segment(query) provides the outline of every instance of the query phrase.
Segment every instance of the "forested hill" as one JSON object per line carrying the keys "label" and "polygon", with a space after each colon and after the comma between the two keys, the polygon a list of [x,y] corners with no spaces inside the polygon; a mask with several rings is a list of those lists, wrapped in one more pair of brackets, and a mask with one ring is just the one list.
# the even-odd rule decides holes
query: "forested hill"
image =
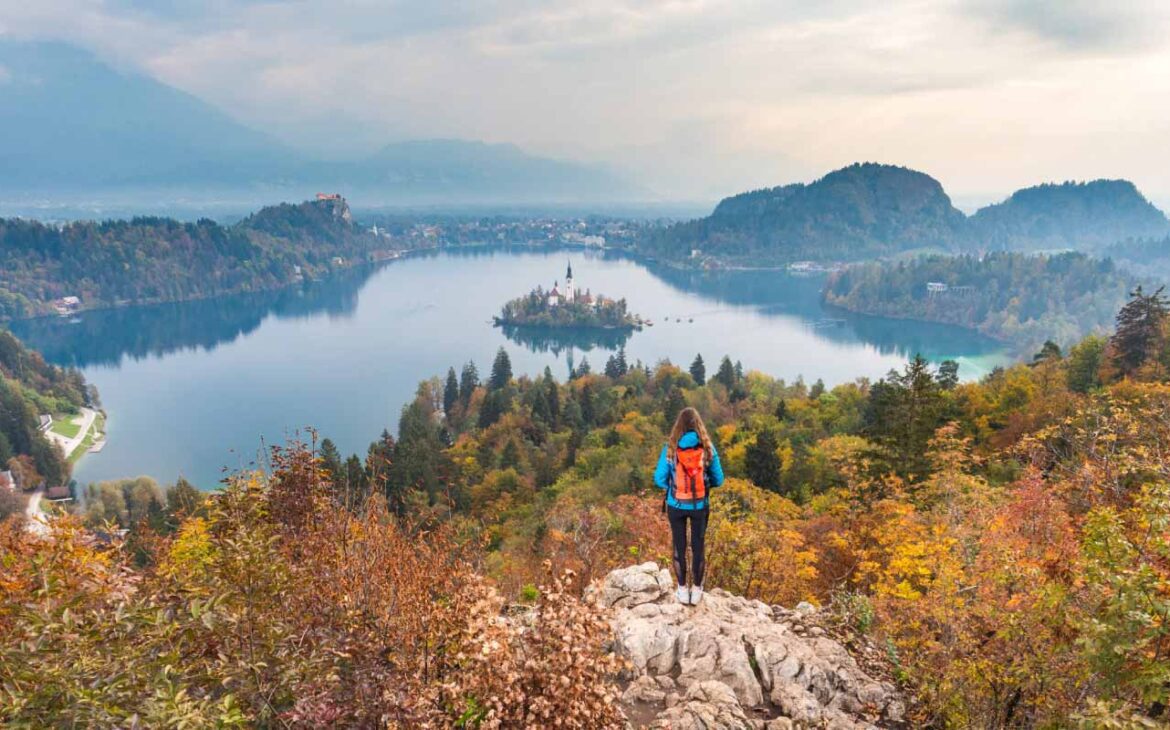
{"label": "forested hill", "polygon": [[974,234],[982,250],[1033,250],[1056,249],[1097,250],[1128,238],[1159,237],[1170,233],[1170,224],[1164,214],[1147,200],[1130,181],[1122,180],[1096,180],[1085,183],[1046,184],[1019,190],[1003,202],[980,209],[971,219]]}
{"label": "forested hill", "polygon": [[267,207],[233,226],[223,226],[208,219],[188,224],[165,218],[137,218],[127,221],[79,222],[57,227],[20,219],[0,219],[0,320],[51,313],[55,298],[79,296],[81,309],[190,299],[229,293],[273,288],[296,281],[298,266],[303,276],[313,276],[343,263],[366,260],[378,244],[377,239],[353,224],[349,208],[343,198]]}
{"label": "forested hill", "polygon": [[661,229],[638,243],[641,252],[670,261],[691,260],[695,265],[712,259],[720,265],[775,266],[802,260],[848,262],[918,251],[957,253],[964,251],[1073,249],[1093,252],[1127,238],[1164,237],[1170,230],[1168,219],[1125,180],[1099,180],[1087,183],[1046,184],[1018,191],[1003,202],[983,208],[970,218],[954,208],[940,183],[927,175],[901,167],[868,163],[837,170],[810,184],[793,184],[740,194],[721,200],[710,216]]}
{"label": "forested hill", "polygon": [[809,184],[793,184],[741,194],[721,201],[710,217],[671,226],[648,239],[643,246],[646,253],[670,259],[689,256],[694,249],[723,260],[746,265],[785,262],[804,259],[835,260],[856,260],[916,249],[956,249],[963,241],[965,217],[955,208],[937,180],[904,167],[867,163],[848,166]]}
{"label": "forested hill", "polygon": [[22,486],[33,486],[45,480],[52,486],[67,483],[70,468],[60,451],[52,446],[38,429],[38,414],[76,413],[81,406],[88,404],[92,397],[82,375],[77,370],[66,370],[49,364],[36,352],[26,349],[18,339],[5,330],[0,329],[0,470],[20,471]]}
{"label": "forested hill", "polygon": [[830,276],[823,294],[828,303],[859,313],[939,322],[971,328],[1012,344],[1022,351],[1033,351],[1048,339],[1066,345],[1088,334],[1106,331],[1135,283],[1133,276],[1119,269],[1109,260],[1098,260],[1076,252],[1049,256],[1000,252],[983,256],[927,256],[901,262],[873,262],[851,266]]}
{"label": "forested hill", "polygon": [[[681,677],[656,689],[658,700],[691,711],[699,703],[693,674],[740,657],[737,669],[714,678],[773,676],[824,676],[806,652],[766,650],[759,633],[730,632],[696,642],[693,628],[727,613],[716,589],[695,609],[662,606],[690,628],[659,631],[656,580],[629,583],[643,631],[611,626],[577,597],[589,581],[630,563],[670,565],[670,532],[652,470],[677,414],[686,405],[700,410],[728,480],[712,490],[705,585],[761,601],[736,613],[746,619],[807,600],[793,634],[843,637],[866,661],[907,694],[905,728],[1163,728],[1170,708],[1170,497],[1165,454],[1170,438],[1170,317],[1163,297],[1144,293],[1125,303],[1112,338],[1090,337],[1066,352],[1049,345],[1035,358],[970,383],[958,382],[954,362],[933,367],[919,357],[875,382],[791,384],[731,363],[645,366],[614,357],[601,372],[577,372],[569,382],[519,376],[502,349],[482,383],[473,363],[421,383],[415,400],[403,410],[396,440],[384,432],[364,454],[345,457],[329,440],[274,449],[267,469],[235,475],[214,495],[180,483],[164,494],[144,478],[94,486],[83,518],[54,521],[49,541],[9,521],[0,527],[0,675],[7,692],[0,723],[17,727],[125,727],[254,727],[285,717],[289,727],[367,727],[382,717],[401,727],[531,727],[534,715],[568,729],[625,727],[616,699],[624,690],[610,649],[650,629],[649,650],[628,657]],[[86,529],[106,530],[107,519],[131,531],[124,544],[92,541]],[[751,727],[741,714],[713,727]]]}

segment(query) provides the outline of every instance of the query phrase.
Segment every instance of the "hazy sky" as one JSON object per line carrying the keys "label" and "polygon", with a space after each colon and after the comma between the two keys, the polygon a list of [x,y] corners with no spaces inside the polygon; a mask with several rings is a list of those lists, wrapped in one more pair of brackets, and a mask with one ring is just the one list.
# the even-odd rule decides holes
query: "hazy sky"
{"label": "hazy sky", "polygon": [[64,40],[94,50],[101,58],[180,87],[287,141],[318,152],[366,150],[397,139],[448,137],[515,143],[532,152],[563,158],[605,162],[631,172],[665,197],[707,198],[758,186],[809,179],[854,160],[903,163],[938,177],[960,204],[1001,197],[1017,187],[1047,180],[1128,177],[1163,206],[1170,197],[1170,2],[984,0],[853,2],[847,0],[734,2],[627,0],[501,0],[408,2],[391,0],[0,0],[0,32],[20,38]]}

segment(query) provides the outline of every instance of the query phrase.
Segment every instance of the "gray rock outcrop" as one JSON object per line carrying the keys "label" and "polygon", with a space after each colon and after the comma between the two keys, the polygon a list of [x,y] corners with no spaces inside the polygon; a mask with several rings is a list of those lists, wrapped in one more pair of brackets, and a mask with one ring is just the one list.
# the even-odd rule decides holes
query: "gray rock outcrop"
{"label": "gray rock outcrop", "polygon": [[895,687],[866,675],[842,645],[824,636],[796,634],[767,604],[738,597],[718,589],[708,591],[697,607],[677,603],[670,573],[651,562],[614,571],[591,590],[591,599],[612,610],[615,649],[630,662],[630,682],[622,699],[644,726],[678,729],[742,728],[752,730],[777,730],[783,728],[826,728],[854,730],[900,726],[905,706]]}

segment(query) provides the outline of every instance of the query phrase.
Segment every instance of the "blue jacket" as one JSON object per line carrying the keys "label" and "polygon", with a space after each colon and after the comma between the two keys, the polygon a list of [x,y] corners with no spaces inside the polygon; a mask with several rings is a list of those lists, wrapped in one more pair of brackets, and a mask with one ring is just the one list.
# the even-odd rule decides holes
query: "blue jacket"
{"label": "blue jacket", "polygon": [[[686,510],[703,509],[709,505],[709,495],[702,503],[697,505],[680,503],[675,500],[671,486],[674,470],[668,456],[668,448],[664,446],[660,455],[654,474],[654,481],[657,487],[666,491],[667,495],[667,506]],[[717,452],[712,445],[712,452],[710,461],[706,465],[705,481],[709,489],[720,486],[724,480],[724,475]],[[679,440],[677,446],[684,449],[698,446],[700,442],[698,435],[693,431],[687,431]]]}

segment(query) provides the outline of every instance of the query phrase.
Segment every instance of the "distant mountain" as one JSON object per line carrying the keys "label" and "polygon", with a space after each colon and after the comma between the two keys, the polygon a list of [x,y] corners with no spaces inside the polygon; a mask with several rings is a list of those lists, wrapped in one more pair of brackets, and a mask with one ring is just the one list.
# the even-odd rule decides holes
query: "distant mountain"
{"label": "distant mountain", "polygon": [[535,157],[513,146],[454,140],[432,140],[394,144],[363,160],[315,160],[239,123],[200,99],[140,75],[115,70],[83,50],[61,44],[0,41],[0,192],[101,194],[115,190],[165,188],[193,191],[265,190],[265,197],[335,188],[364,203],[618,200],[635,192],[628,183],[602,168]]}
{"label": "distant mountain", "polygon": [[123,73],[101,63],[87,52],[61,44],[0,42],[0,65],[5,69],[0,87],[0,189],[86,190],[129,185],[245,185],[286,179],[295,165],[296,155],[268,137],[243,126],[201,100],[145,77]]}
{"label": "distant mountain", "polygon": [[973,232],[981,249],[1008,250],[1074,249],[1084,251],[1097,250],[1128,238],[1160,237],[1170,233],[1170,224],[1165,215],[1147,200],[1130,181],[1122,180],[1096,180],[1084,183],[1045,184],[1020,190],[1012,194],[1006,201],[980,209],[971,219]]}
{"label": "distant mountain", "polygon": [[819,261],[852,261],[926,250],[945,252],[1001,250],[1035,251],[1069,249],[1097,253],[1120,241],[1161,238],[1170,234],[1170,221],[1127,180],[1101,180],[1085,183],[1046,184],[1018,191],[1002,203],[986,206],[969,218],[954,207],[939,182],[925,174],[902,167],[867,163],[839,169],[812,183],[787,185],[740,194],[721,200],[710,216],[668,227],[639,243],[641,252],[670,260],[713,258],[723,265],[776,265],[805,259]]}
{"label": "distant mountain", "polygon": [[649,252],[673,258],[697,250],[724,260],[741,263],[779,263],[805,259],[852,261],[917,249],[955,249],[965,240],[966,220],[962,212],[955,208],[939,183],[930,176],[902,167],[864,162],[835,171],[810,184],[794,184],[740,194],[721,201],[709,217],[672,226],[645,244]]}
{"label": "distant mountain", "polygon": [[473,141],[436,139],[404,142],[388,145],[371,157],[350,163],[323,163],[316,166],[316,176],[344,190],[374,191],[435,199],[447,197],[492,201],[523,199],[559,200],[611,200],[625,197],[635,191],[629,183],[603,168],[533,156],[510,144],[490,144]]}

